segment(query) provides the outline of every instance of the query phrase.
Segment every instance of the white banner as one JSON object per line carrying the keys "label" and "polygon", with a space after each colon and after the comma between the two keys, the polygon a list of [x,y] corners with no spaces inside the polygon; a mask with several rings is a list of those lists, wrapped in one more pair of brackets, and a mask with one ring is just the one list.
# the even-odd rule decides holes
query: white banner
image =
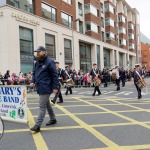
{"label": "white banner", "polygon": [[19,86],[0,86],[0,115],[2,119],[7,120],[19,122],[27,122],[27,93],[26,86],[22,86],[18,85]]}

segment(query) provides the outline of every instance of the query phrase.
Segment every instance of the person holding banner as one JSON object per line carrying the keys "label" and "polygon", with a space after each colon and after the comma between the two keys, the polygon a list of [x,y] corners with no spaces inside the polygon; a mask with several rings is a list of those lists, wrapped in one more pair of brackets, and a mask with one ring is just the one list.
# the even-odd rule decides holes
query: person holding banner
{"label": "person holding banner", "polygon": [[49,98],[52,92],[56,94],[57,93],[59,89],[59,85],[58,76],[55,65],[55,62],[47,56],[47,54],[46,50],[43,46],[39,46],[35,52],[37,52],[36,62],[35,62],[33,71],[33,75],[32,80],[30,86],[32,87],[36,86],[37,92],[38,93],[40,98],[39,102],[40,112],[37,119],[36,124],[30,129],[31,131],[40,132],[40,128],[42,123],[45,116],[46,110],[47,109],[50,119],[48,123],[45,125],[52,125],[57,123],[54,112],[50,103]]}

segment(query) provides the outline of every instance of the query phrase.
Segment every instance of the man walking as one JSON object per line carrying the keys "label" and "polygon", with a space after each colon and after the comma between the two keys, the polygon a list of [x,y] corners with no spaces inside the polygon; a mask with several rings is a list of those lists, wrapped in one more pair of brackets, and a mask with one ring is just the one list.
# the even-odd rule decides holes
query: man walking
{"label": "man walking", "polygon": [[49,98],[52,92],[56,94],[58,92],[59,86],[58,76],[55,65],[54,61],[50,59],[47,55],[46,49],[42,46],[39,46],[35,52],[37,52],[37,60],[35,63],[34,67],[32,80],[30,86],[33,87],[36,85],[37,93],[38,93],[40,98],[39,102],[40,112],[37,119],[36,123],[30,130],[32,131],[39,132],[40,130],[41,125],[45,116],[46,110],[47,109],[50,119],[50,121],[45,125],[52,125],[57,123],[52,107],[50,104]]}

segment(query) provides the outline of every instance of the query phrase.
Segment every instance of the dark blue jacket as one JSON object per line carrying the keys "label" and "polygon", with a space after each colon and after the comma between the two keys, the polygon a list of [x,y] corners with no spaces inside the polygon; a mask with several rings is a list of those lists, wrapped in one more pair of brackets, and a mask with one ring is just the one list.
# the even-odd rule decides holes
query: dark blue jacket
{"label": "dark blue jacket", "polygon": [[120,77],[121,79],[125,79],[126,78],[126,74],[125,70],[120,70]]}
{"label": "dark blue jacket", "polygon": [[46,55],[43,61],[36,61],[35,65],[34,66],[33,75],[31,83],[35,83],[35,85],[36,83],[37,93],[42,95],[43,94],[51,94],[53,91],[53,89],[59,89],[58,73],[57,73],[54,61],[52,60],[47,56]]}

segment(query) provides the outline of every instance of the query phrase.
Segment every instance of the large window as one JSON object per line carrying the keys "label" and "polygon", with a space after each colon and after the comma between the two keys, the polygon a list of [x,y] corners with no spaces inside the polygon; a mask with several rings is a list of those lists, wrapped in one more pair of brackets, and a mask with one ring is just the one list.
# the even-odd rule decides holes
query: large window
{"label": "large window", "polygon": [[56,58],[55,44],[55,36],[53,35],[47,34],[46,32],[45,37],[45,46],[47,50],[48,56],[49,56],[54,59]]}
{"label": "large window", "polygon": [[130,29],[134,30],[134,25],[131,23],[128,24],[128,29]]}
{"label": "large window", "polygon": [[126,22],[126,18],[123,16],[118,16],[118,21],[121,22],[127,23]]}
{"label": "large window", "polygon": [[83,22],[81,21],[79,21],[79,32],[82,33],[83,33]]}
{"label": "large window", "polygon": [[97,67],[100,68],[100,47],[101,46],[97,45]]}
{"label": "large window", "polygon": [[72,0],[62,0],[65,2],[71,5],[72,5]]}
{"label": "large window", "polygon": [[105,18],[101,17],[101,25],[104,29],[104,19]]}
{"label": "large window", "polygon": [[20,53],[21,67],[21,71],[25,73],[27,73],[32,70],[33,66],[34,57],[33,56],[33,50],[34,52],[33,48],[34,50],[33,45],[33,30],[27,28],[21,27],[19,27],[20,44]]}
{"label": "large window", "polygon": [[21,54],[25,54],[32,55],[33,53],[33,31],[30,29],[22,27],[19,28],[20,33],[19,31],[20,35],[20,52]]}
{"label": "large window", "polygon": [[87,13],[90,13],[98,17],[99,16],[99,12],[97,8],[92,5],[88,5],[90,4],[86,5],[85,6],[85,10],[84,8],[85,14]]}
{"label": "large window", "polygon": [[83,16],[82,4],[78,2],[78,14],[81,16]]}
{"label": "large window", "polygon": [[104,7],[103,3],[100,3],[101,11],[101,13],[104,13]]}
{"label": "large window", "polygon": [[124,27],[120,27],[119,29],[119,33],[127,34],[126,33],[126,29]]}
{"label": "large window", "polygon": [[114,20],[110,18],[106,18],[105,21],[105,25],[107,26],[111,25],[110,26],[114,27],[115,25],[115,21]]}
{"label": "large window", "polygon": [[80,43],[80,69],[82,69],[85,73],[89,71],[91,68],[91,45],[86,44],[84,43]]}
{"label": "large window", "polygon": [[135,47],[135,45],[131,43],[129,43],[129,49],[134,49]]}
{"label": "large window", "polygon": [[114,7],[110,4],[105,4],[105,12],[110,12],[114,14],[115,12],[115,11]]}
{"label": "large window", "polygon": [[130,39],[134,39],[134,34],[130,33],[128,35],[129,40]]}
{"label": "large window", "polygon": [[72,28],[72,17],[69,15],[62,12],[61,15],[62,20],[62,24],[68,27]]}
{"label": "large window", "polygon": [[56,9],[46,4],[42,3],[42,17],[43,17],[47,19],[51,19],[49,20],[56,22]]}
{"label": "large window", "polygon": [[86,30],[89,31],[87,30],[93,31],[97,33],[98,33],[98,26],[95,24],[91,22],[86,22]]}
{"label": "large window", "polygon": [[8,4],[15,7],[23,10],[31,13],[34,13],[34,2],[33,4],[34,0],[8,0],[6,1],[7,3]]}
{"label": "large window", "polygon": [[104,56],[104,67],[107,68],[111,68],[110,59],[110,50],[109,49],[105,49],[104,47],[104,54],[103,52]]}
{"label": "large window", "polygon": [[106,33],[106,39],[109,40],[110,39],[115,40],[115,34],[111,32],[107,32],[109,33]]}
{"label": "large window", "polygon": [[126,46],[126,40],[124,39],[119,39],[119,44],[122,45]]}
{"label": "large window", "polygon": [[65,63],[68,64],[68,63],[72,63],[72,47],[71,40],[65,39],[64,40],[64,47],[65,59]]}

